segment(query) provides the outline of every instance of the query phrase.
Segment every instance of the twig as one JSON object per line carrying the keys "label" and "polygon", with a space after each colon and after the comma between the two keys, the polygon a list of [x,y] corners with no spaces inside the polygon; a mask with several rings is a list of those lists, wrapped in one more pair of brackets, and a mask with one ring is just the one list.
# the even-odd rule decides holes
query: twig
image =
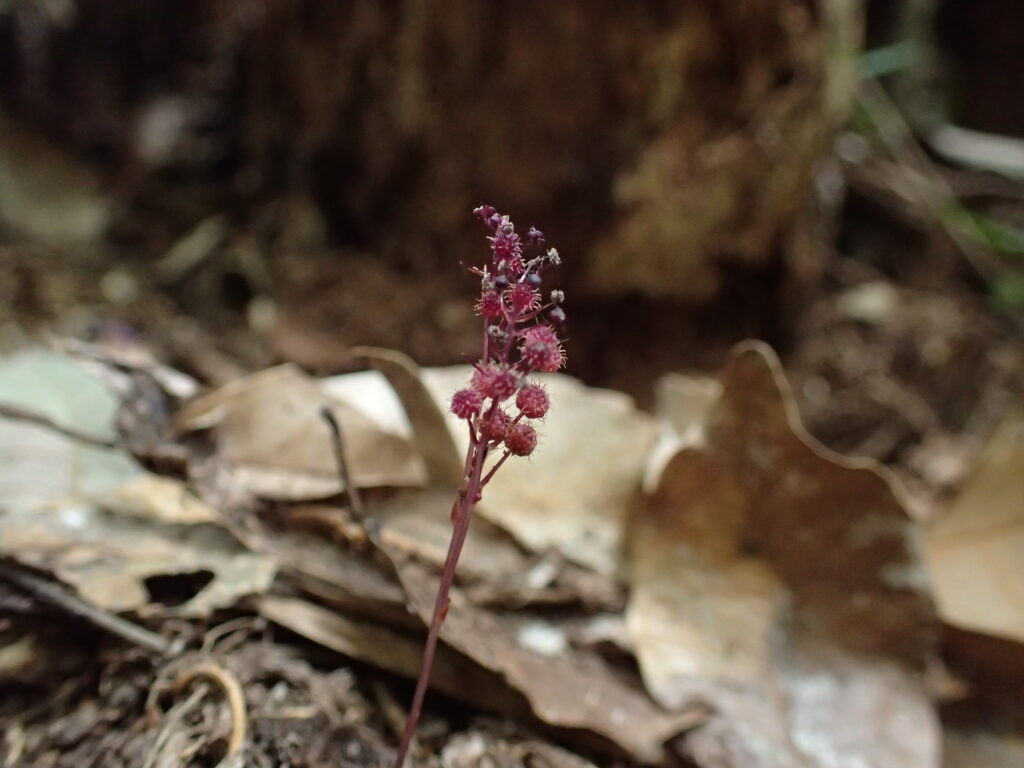
{"label": "twig", "polygon": [[227,670],[212,662],[202,662],[182,671],[178,676],[172,688],[175,691],[181,691],[197,678],[204,678],[214,682],[220,686],[224,693],[232,719],[232,730],[228,741],[227,758],[237,753],[244,747],[248,726],[248,719],[243,691],[236,678]]}
{"label": "twig", "polygon": [[13,405],[0,403],[0,417],[28,422],[47,429],[79,442],[96,447],[107,449],[117,449],[121,447],[118,441],[99,437],[80,432],[74,429],[59,424],[48,417],[38,413],[26,410]]}
{"label": "twig", "polygon": [[100,609],[82,600],[58,584],[7,562],[0,561],[0,577],[20,588],[37,598],[57,607],[131,643],[159,655],[169,655],[177,651],[178,643],[170,641],[160,635],[120,617]]}
{"label": "twig", "polygon": [[360,494],[352,479],[346,455],[341,428],[332,411],[326,405],[321,408],[321,415],[327,424],[331,432],[331,440],[339,474],[339,478],[349,498],[351,508],[354,515],[360,522],[365,522],[364,509]]}

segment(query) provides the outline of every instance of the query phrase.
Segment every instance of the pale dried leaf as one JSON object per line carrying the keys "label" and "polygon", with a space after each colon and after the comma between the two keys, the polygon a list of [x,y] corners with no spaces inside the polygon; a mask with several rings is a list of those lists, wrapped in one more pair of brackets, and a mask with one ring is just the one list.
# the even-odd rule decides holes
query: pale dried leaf
{"label": "pale dried leaf", "polygon": [[[124,452],[90,447],[34,424],[0,418],[0,554],[51,572],[78,590],[81,597],[106,610],[164,610],[151,604],[144,582],[148,577],[208,572],[213,578],[185,603],[169,611],[182,616],[206,616],[213,610],[234,604],[242,596],[267,589],[276,569],[271,559],[251,553],[217,524],[217,514],[193,496],[179,481],[150,475]],[[99,437],[109,436],[117,404],[99,381],[62,355],[34,350],[16,355],[0,363],[0,400],[52,418],[56,423]]]}
{"label": "pale dried leaf", "polygon": [[[52,511],[12,512],[0,516],[0,553],[32,566],[52,572],[96,606],[111,611],[167,612],[185,616],[206,616],[216,609],[233,605],[241,596],[263,592],[269,587],[277,567],[268,557],[251,553],[222,528],[212,525],[170,525],[113,514],[81,505]],[[152,576],[208,573],[211,579],[186,602],[171,609],[151,603],[144,581]]]}
{"label": "pale dried leaf", "polygon": [[853,656],[842,651],[805,647],[779,649],[773,673],[741,686],[693,680],[691,694],[714,705],[717,714],[708,723],[687,734],[680,748],[703,768],[853,768],[886,766],[938,768],[940,735],[936,717],[918,679],[894,663]]}
{"label": "pale dried leaf", "polygon": [[386,430],[360,411],[357,404],[326,398],[316,382],[291,365],[282,365],[235,381],[190,403],[177,416],[177,425],[184,430],[214,428],[218,456],[238,486],[256,495],[278,499],[300,500],[329,496],[341,491],[341,483],[330,441],[329,430],[321,415],[321,408],[329,405],[341,427],[353,482],[359,486],[406,486],[423,484],[425,477],[422,462],[407,439]]}
{"label": "pale dried leaf", "polygon": [[[535,552],[555,548],[570,560],[608,576],[619,573],[627,509],[639,489],[648,451],[655,440],[656,426],[650,417],[636,409],[631,398],[618,392],[591,388],[568,376],[555,374],[534,377],[548,390],[553,405],[538,429],[541,441],[530,458],[509,460],[486,488],[478,513],[510,532],[522,545]],[[466,366],[423,371],[424,380],[439,403],[446,403],[453,391],[466,385],[471,369]],[[449,425],[461,451],[469,444],[464,423],[450,416]]]}
{"label": "pale dried leaf", "polygon": [[[143,476],[143,469],[124,453],[90,446],[74,441],[38,425],[0,417],[0,504],[7,509],[34,508],[105,492]],[[57,424],[98,438],[111,439],[118,402],[98,380],[65,356],[45,350],[28,349],[0,361],[0,401],[52,419]]]}
{"label": "pale dried leaf", "polygon": [[1024,643],[1024,595],[1019,588],[1024,576],[1024,465],[1024,412],[1017,410],[1008,415],[982,450],[975,471],[951,506],[925,530],[925,552],[933,582],[940,615],[950,625]]}

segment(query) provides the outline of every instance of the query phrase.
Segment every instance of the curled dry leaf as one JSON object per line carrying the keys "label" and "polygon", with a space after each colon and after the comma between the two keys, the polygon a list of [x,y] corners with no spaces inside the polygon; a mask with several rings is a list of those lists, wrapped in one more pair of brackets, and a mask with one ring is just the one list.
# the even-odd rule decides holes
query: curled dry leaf
{"label": "curled dry leaf", "polygon": [[[0,418],[0,553],[55,574],[96,606],[108,610],[166,611],[188,616],[205,616],[215,609],[232,605],[239,597],[266,590],[276,570],[271,559],[251,553],[219,525],[217,515],[177,481],[149,474],[123,451],[93,448],[31,423]],[[100,437],[111,436],[117,402],[99,381],[63,355],[33,350],[9,358],[0,365],[0,400],[49,417],[62,426]],[[197,575],[199,588],[184,602],[171,610],[153,603],[147,588],[147,579],[178,574]]]}
{"label": "curled dry leaf", "polygon": [[626,615],[646,685],[656,699],[670,708],[701,699],[715,705],[721,716],[687,737],[684,749],[703,766],[746,766],[937,765],[939,730],[917,677],[931,650],[935,627],[908,519],[886,475],[872,463],[845,459],[825,450],[802,430],[778,361],[768,347],[748,343],[737,349],[721,374],[722,394],[710,407],[702,403],[703,427],[665,466],[655,489],[636,512],[631,543],[631,594]]}
{"label": "curled dry leaf", "polygon": [[925,552],[934,585],[939,612],[945,622],[960,628],[1024,643],[1024,594],[1019,587],[1024,581],[1024,420],[1024,411],[1017,410],[1007,416],[981,452],[975,471],[951,506],[925,530]]}
{"label": "curled dry leaf", "polygon": [[462,480],[463,462],[458,450],[448,434],[446,416],[447,408],[439,408],[426,387],[419,366],[407,355],[391,350],[369,347],[360,347],[350,351],[353,357],[364,361],[383,375],[400,401],[412,429],[412,437],[425,463],[431,483],[447,488],[457,487]]}
{"label": "curled dry leaf", "polygon": [[353,482],[359,486],[418,486],[426,480],[422,462],[409,440],[383,428],[359,409],[359,404],[326,397],[316,382],[288,364],[250,375],[190,402],[177,416],[176,423],[181,430],[214,429],[217,455],[237,487],[267,498],[293,500],[320,498],[339,493],[341,487],[327,426],[321,416],[321,407],[329,405],[341,427]]}

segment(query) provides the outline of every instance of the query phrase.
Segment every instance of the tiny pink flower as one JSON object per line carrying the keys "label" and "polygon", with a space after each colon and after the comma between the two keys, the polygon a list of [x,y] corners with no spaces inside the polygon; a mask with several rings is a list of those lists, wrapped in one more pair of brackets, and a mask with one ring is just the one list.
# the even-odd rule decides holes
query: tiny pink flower
{"label": "tiny pink flower", "polygon": [[533,452],[537,444],[537,432],[529,425],[520,423],[512,426],[508,431],[504,439],[505,445],[511,454],[518,456],[527,456]]}
{"label": "tiny pink flower", "polygon": [[549,408],[550,404],[548,395],[542,387],[536,385],[532,385],[524,388],[519,391],[516,398],[516,405],[526,418],[536,419],[541,418],[545,415]]}
{"label": "tiny pink flower", "polygon": [[537,291],[525,283],[517,283],[506,292],[506,294],[509,304],[516,312],[523,312],[537,308],[540,303],[540,297]]}
{"label": "tiny pink flower", "polygon": [[463,419],[472,417],[479,413],[483,403],[483,395],[478,391],[469,388],[456,391],[452,397],[450,409],[452,413],[458,417]]}
{"label": "tiny pink flower", "polygon": [[471,381],[471,387],[485,397],[492,398],[500,402],[512,396],[516,392],[517,382],[515,375],[509,370],[492,365],[475,369]]}
{"label": "tiny pink flower", "polygon": [[531,327],[523,332],[523,343],[521,349],[522,358],[530,369],[545,372],[554,372],[560,369],[564,364],[564,356],[557,335],[551,327],[543,324],[539,324]]}
{"label": "tiny pink flower", "polygon": [[481,438],[487,441],[500,442],[505,438],[510,424],[510,420],[504,411],[498,409],[489,418],[486,416],[482,418],[479,428]]}
{"label": "tiny pink flower", "polygon": [[523,336],[528,342],[541,341],[547,343],[556,345],[560,343],[556,332],[550,326],[543,324],[538,324],[527,329],[523,332]]}
{"label": "tiny pink flower", "polygon": [[477,314],[487,318],[497,318],[501,316],[503,312],[502,302],[499,294],[495,291],[487,291],[482,294],[475,307]]}
{"label": "tiny pink flower", "polygon": [[[467,268],[480,280],[481,294],[475,309],[483,317],[482,354],[475,364],[470,386],[453,394],[450,407],[455,416],[469,420],[470,442],[466,456],[466,471],[452,509],[453,534],[443,570],[413,702],[393,765],[402,768],[416,729],[423,698],[427,690],[436,643],[450,603],[450,591],[455,578],[457,563],[476,503],[480,501],[483,488],[500,465],[511,456],[528,456],[534,452],[538,439],[536,429],[520,420],[543,418],[550,406],[548,395],[540,386],[523,384],[522,377],[532,371],[556,371],[565,362],[560,339],[552,326],[561,326],[566,316],[560,306],[565,296],[557,289],[550,294],[551,305],[542,309],[539,291],[544,284],[544,273],[561,262],[555,248],[539,254],[545,244],[543,234],[533,226],[521,239],[509,216],[498,213],[491,205],[480,205],[474,212],[488,231],[491,255],[486,266]],[[503,442],[506,450],[486,475],[482,474],[487,453]],[[514,420],[499,406],[514,395],[518,411]]]}

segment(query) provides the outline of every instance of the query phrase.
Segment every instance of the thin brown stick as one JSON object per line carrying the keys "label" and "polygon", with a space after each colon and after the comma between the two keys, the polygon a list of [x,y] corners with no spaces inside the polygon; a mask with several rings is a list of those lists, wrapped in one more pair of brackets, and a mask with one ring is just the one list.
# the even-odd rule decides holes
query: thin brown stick
{"label": "thin brown stick", "polygon": [[360,494],[352,479],[352,477],[344,448],[343,434],[339,423],[330,408],[326,405],[321,408],[321,415],[327,424],[331,432],[331,439],[332,447],[336,461],[340,480],[349,499],[352,512],[359,521],[365,521],[364,508]]}
{"label": "thin brown stick", "polygon": [[159,655],[169,655],[176,652],[178,644],[171,641],[158,634],[120,617],[102,610],[84,601],[57,583],[8,562],[0,561],[0,577],[35,597],[57,607],[131,643]]}
{"label": "thin brown stick", "polygon": [[116,449],[121,447],[118,441],[99,437],[80,432],[72,428],[61,425],[44,415],[9,404],[0,403],[0,417],[31,423],[62,435],[78,442],[105,449]]}

